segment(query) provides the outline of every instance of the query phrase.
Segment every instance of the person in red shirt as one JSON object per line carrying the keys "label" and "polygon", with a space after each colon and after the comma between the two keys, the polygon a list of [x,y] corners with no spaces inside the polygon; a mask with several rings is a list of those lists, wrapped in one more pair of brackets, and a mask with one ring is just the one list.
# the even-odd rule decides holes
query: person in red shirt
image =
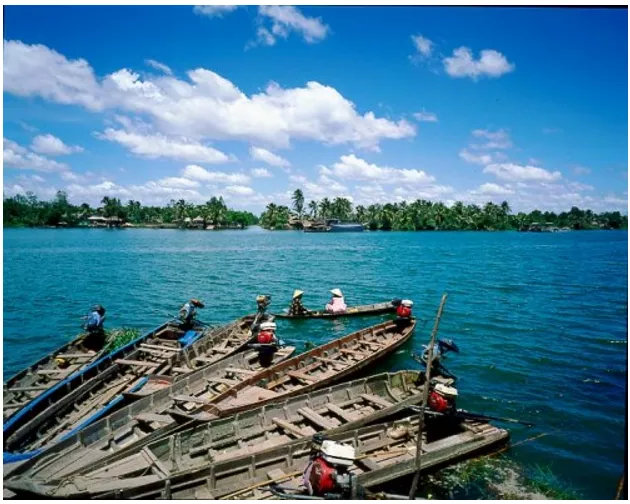
{"label": "person in red shirt", "polygon": [[403,328],[409,324],[413,317],[412,313],[413,301],[406,299],[401,301],[396,310],[397,317],[396,322],[399,328]]}
{"label": "person in red shirt", "polygon": [[278,342],[275,332],[276,332],[277,326],[275,322],[266,321],[266,322],[261,323],[259,332],[257,336],[257,343],[265,345],[270,345],[277,344]]}

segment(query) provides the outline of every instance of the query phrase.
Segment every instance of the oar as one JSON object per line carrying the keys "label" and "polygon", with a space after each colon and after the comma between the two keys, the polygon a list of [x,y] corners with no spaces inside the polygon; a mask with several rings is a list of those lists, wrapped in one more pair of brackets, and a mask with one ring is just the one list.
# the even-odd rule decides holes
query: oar
{"label": "oar", "polygon": [[[506,417],[499,417],[468,412],[465,410],[458,410],[454,413],[448,414],[433,411],[427,408],[426,407],[425,413],[435,416],[450,416],[482,420],[491,420],[509,423],[515,423],[531,427],[535,425],[534,423]],[[415,412],[420,412],[420,407],[411,405],[407,407]]]}

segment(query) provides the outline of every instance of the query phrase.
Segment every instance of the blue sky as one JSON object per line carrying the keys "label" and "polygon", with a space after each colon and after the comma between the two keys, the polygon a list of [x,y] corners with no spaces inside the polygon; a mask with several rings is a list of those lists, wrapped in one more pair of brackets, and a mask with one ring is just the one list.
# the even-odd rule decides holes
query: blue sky
{"label": "blue sky", "polygon": [[221,194],[232,207],[261,211],[267,202],[289,203],[291,190],[302,187],[308,200],[346,195],[356,204],[422,199],[479,203],[508,200],[515,210],[546,209],[567,210],[573,205],[600,210],[627,210],[628,108],[627,10],[621,9],[366,7],[152,7],[6,6],[4,24],[4,193],[32,191],[47,199],[59,188],[67,191],[72,201],[97,203],[105,194],[155,205],[182,198],[200,203]]}

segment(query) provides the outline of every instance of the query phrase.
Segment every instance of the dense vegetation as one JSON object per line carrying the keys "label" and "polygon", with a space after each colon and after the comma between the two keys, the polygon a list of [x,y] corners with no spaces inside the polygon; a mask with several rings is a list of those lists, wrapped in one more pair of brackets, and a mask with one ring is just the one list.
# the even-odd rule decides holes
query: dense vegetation
{"label": "dense vegetation", "polygon": [[93,208],[86,203],[76,206],[69,203],[66,192],[58,191],[56,197],[51,201],[41,201],[32,193],[4,198],[3,203],[4,212],[3,223],[5,227],[28,227],[65,225],[69,227],[87,225],[89,216],[97,215],[108,218],[117,217],[122,221],[137,225],[188,225],[192,219],[201,217],[200,225],[214,225],[218,227],[244,227],[258,223],[258,218],[251,213],[229,209],[221,198],[213,197],[203,205],[195,205],[182,200],[177,201],[173,200],[165,207],[151,206],[143,206],[139,201],[129,200],[125,205],[119,199],[106,196],[101,200],[102,207]]}
{"label": "dense vegetation", "polygon": [[499,205],[489,202],[482,206],[457,202],[450,207],[440,202],[417,200],[411,203],[405,202],[353,207],[352,203],[346,198],[324,199],[317,201],[310,201],[306,207],[302,191],[298,189],[293,194],[293,213],[287,206],[280,206],[270,203],[260,218],[261,225],[269,229],[286,229],[293,219],[307,218],[312,220],[339,219],[343,221],[356,221],[362,223],[370,230],[505,230],[524,229],[534,226],[550,226],[577,230],[582,229],[627,229],[627,217],[619,212],[604,212],[599,214],[573,207],[567,212],[558,213],[546,211],[535,210],[529,213],[513,213],[508,202],[504,201]]}

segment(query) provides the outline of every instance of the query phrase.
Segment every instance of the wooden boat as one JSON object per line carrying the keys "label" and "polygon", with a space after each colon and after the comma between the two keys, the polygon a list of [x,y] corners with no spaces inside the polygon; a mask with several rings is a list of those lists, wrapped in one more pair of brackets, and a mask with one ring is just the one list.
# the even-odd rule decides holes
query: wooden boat
{"label": "wooden boat", "polygon": [[20,409],[28,404],[35,398],[51,388],[77,371],[98,359],[105,352],[97,352],[84,348],[81,344],[86,334],[82,334],[26,368],[17,373],[6,381],[3,386],[3,421],[5,421]]}
{"label": "wooden boat", "polygon": [[409,340],[417,321],[413,319],[403,325],[393,321],[387,321],[358,331],[320,346],[276,365],[255,376],[241,382],[210,400],[211,404],[204,404],[190,411],[208,419],[228,415],[257,406],[313,390],[341,380],[366,367],[394,351]]}
{"label": "wooden boat", "polygon": [[[283,493],[290,498],[304,496],[303,473],[309,463],[312,441],[308,436],[298,440],[272,449],[217,460],[190,470],[170,467],[162,462],[164,456],[151,459],[152,451],[143,453],[145,460],[132,479],[124,480],[109,478],[103,481],[76,478],[64,486],[66,496],[76,496],[89,488],[96,498],[183,499],[273,499],[270,484],[281,484]],[[355,447],[356,456],[349,470],[353,480],[352,489],[369,489],[411,474],[415,472],[416,439],[418,432],[418,418],[414,417],[325,435],[328,439]],[[508,441],[509,433],[488,423],[444,417],[437,419],[428,417],[423,435],[422,471],[458,461]],[[31,481],[24,481],[20,488],[10,485],[8,489],[42,495],[47,488]],[[345,498],[356,499],[357,495],[349,494]]]}
{"label": "wooden boat", "polygon": [[[422,386],[418,382],[420,376],[417,371],[401,371],[396,373],[386,373],[327,388],[198,425],[176,432],[162,429],[166,434],[151,442],[135,442],[130,446],[124,446],[131,439],[147,439],[131,433],[140,430],[137,425],[126,424],[115,432],[103,436],[97,442],[87,445],[79,438],[73,443],[61,443],[53,447],[46,453],[29,461],[17,472],[10,475],[9,487],[17,490],[34,482],[40,484],[39,490],[49,496],[56,497],[91,493],[108,479],[116,479],[120,488],[131,488],[137,480],[136,475],[143,471],[149,473],[154,460],[171,475],[184,470],[192,471],[220,461],[277,447],[323,431],[329,434],[381,421],[422,401]],[[159,424],[159,414],[152,418]],[[95,438],[86,432],[89,440]]]}
{"label": "wooden boat", "polygon": [[31,457],[45,446],[62,440],[122,406],[125,399],[132,400],[138,397],[123,395],[139,391],[146,383],[150,374],[158,374],[176,377],[216,362],[245,348],[251,337],[250,328],[255,316],[247,316],[225,326],[211,330],[193,329],[186,331],[171,323],[165,324],[145,337],[129,344],[104,357],[70,377],[37,398],[15,415],[3,426],[4,436],[3,462],[7,463]]}
{"label": "wooden boat", "polygon": [[386,302],[350,307],[343,313],[331,313],[324,310],[312,311],[309,313],[301,315],[290,315],[287,313],[274,314],[274,317],[282,319],[298,319],[321,318],[336,318],[353,316],[376,315],[395,312],[396,306],[391,302]]}

